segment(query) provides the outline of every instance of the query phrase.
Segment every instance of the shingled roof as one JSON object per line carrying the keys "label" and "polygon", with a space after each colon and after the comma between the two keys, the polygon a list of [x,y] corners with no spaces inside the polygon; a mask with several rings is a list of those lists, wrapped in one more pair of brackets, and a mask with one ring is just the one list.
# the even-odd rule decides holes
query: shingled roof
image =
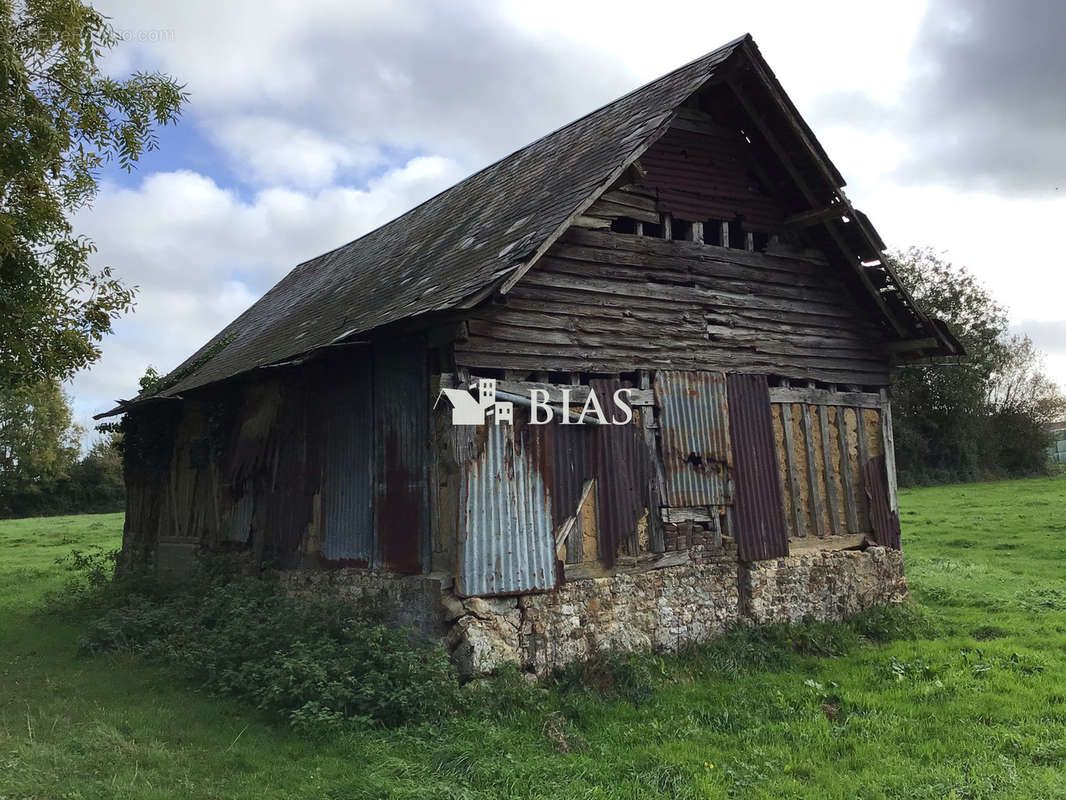
{"label": "shingled roof", "polygon": [[[616,100],[492,164],[381,227],[345,245],[300,264],[266,294],[165,378],[160,396],[172,396],[264,366],[285,361],[403,319],[471,304],[497,288],[506,291],[598,196],[612,184],[668,128],[678,107],[721,71],[734,56],[756,62],[766,81],[774,84],[792,116],[793,138],[802,141],[825,180],[824,195],[840,202],[843,180],[777,83],[748,34]],[[938,337],[942,352],[950,349],[929,319],[913,306],[909,335]],[[878,252],[884,247],[871,227],[865,237],[873,244],[867,251]],[[107,414],[128,410],[126,402]]]}

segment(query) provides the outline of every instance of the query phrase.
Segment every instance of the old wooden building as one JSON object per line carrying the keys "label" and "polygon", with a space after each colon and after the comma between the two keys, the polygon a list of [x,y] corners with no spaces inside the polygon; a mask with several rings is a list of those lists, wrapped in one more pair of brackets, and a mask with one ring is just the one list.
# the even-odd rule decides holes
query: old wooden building
{"label": "old wooden building", "polygon": [[[119,404],[126,416],[128,507],[122,554],[128,566],[180,569],[201,549],[241,549],[280,569],[294,585],[392,590],[425,629],[441,631],[471,670],[514,659],[537,672],[598,647],[672,644],[712,633],[735,620],[835,616],[903,596],[888,387],[895,363],[962,353],[950,331],[918,307],[881,256],[885,246],[870,222],[844,195],[842,178],[749,38],[743,37],[628,94],[491,165],[377,230],[297,266],[268,293],[168,376],[156,393]],[[563,419],[564,393],[576,411],[593,391],[604,399],[627,387],[634,411],[630,424],[530,424],[529,388],[542,388]],[[513,420],[454,426],[439,389],[465,389],[488,377],[513,405]]]}

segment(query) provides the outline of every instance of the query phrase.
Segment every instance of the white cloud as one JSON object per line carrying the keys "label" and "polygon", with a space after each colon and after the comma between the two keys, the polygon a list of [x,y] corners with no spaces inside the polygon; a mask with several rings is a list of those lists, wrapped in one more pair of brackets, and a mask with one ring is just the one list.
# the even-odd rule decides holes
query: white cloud
{"label": "white cloud", "polygon": [[370,182],[366,188],[330,187],[308,193],[286,188],[265,189],[246,201],[209,177],[186,171],[152,174],[133,189],[106,184],[94,207],[77,218],[78,230],[94,239],[99,249],[95,264],[115,264],[120,277],[139,286],[136,312],[116,324],[116,333],[105,341],[103,359],[91,370],[77,375],[72,389],[90,411],[99,412],[116,398],[134,395],[137,381],[149,363],[163,371],[173,368],[248,306],[296,264],[346,242],[382,224],[463,177],[456,163],[440,157],[418,157]]}
{"label": "white cloud", "polygon": [[263,185],[281,184],[312,188],[331,184],[339,172],[348,168],[365,169],[381,162],[383,158],[379,148],[364,142],[344,143],[330,140],[312,130],[292,124],[287,121],[260,116],[242,116],[225,119],[214,125],[211,132],[214,140],[231,158],[235,168],[244,172],[251,182]]}

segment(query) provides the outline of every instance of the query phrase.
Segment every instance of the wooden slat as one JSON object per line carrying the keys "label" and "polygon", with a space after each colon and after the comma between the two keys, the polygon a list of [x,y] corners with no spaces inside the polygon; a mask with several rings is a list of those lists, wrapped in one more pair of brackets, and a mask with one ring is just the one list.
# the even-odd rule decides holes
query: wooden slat
{"label": "wooden slat", "polygon": [[844,533],[840,529],[839,507],[837,494],[836,483],[833,479],[835,472],[832,456],[832,446],[828,421],[827,405],[817,405],[819,428],[821,439],[821,449],[823,461],[823,472],[830,519],[830,534],[837,534]]}
{"label": "wooden slat", "polygon": [[844,407],[837,405],[836,410],[836,420],[840,461],[840,472],[843,484],[847,527],[849,533],[860,533],[857,511],[857,500],[855,496],[850,463],[849,448]]}
{"label": "wooden slat", "polygon": [[845,405],[863,408],[880,408],[882,404],[881,395],[873,393],[845,392],[831,392],[819,389],[805,388],[771,387],[770,392],[771,403],[804,403],[814,405]]}
{"label": "wooden slat", "polygon": [[898,513],[897,483],[891,405],[887,390],[883,389],[879,392],[882,400],[881,413],[881,418],[883,445],[883,450],[885,457],[890,510]]}
{"label": "wooden slat", "polygon": [[863,416],[861,408],[854,408],[856,419],[860,486],[861,508],[869,511],[870,505],[869,489],[866,478],[866,466],[869,459],[869,449]]}
{"label": "wooden slat", "polygon": [[797,537],[806,537],[806,523],[801,502],[801,494],[797,469],[794,456],[794,441],[792,423],[792,410],[790,405],[780,405],[780,409],[786,459],[786,469],[794,521],[794,532]]}
{"label": "wooden slat", "polygon": [[820,538],[825,535],[823,523],[821,498],[818,489],[818,476],[812,437],[812,427],[808,405],[804,403],[801,407],[801,419],[805,448],[809,498],[816,536]]}

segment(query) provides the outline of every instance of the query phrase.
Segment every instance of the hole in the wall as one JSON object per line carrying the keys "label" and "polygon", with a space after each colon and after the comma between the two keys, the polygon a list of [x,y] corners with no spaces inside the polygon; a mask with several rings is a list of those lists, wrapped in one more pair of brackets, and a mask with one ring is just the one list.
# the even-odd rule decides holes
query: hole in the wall
{"label": "hole in the wall", "polygon": [[707,219],[704,225],[704,239],[707,244],[718,246],[723,246],[722,233],[722,226],[725,220],[717,219]]}
{"label": "hole in the wall", "polygon": [[770,233],[755,231],[753,234],[753,249],[757,252],[765,252],[768,248],[770,237]]}
{"label": "hole in the wall", "polygon": [[645,222],[643,224],[643,235],[646,236],[656,238],[663,238],[663,227],[661,224]]}
{"label": "hole in the wall", "polygon": [[627,217],[621,217],[612,221],[610,228],[612,232],[627,234],[637,234],[639,227],[638,221]]}
{"label": "hole in the wall", "polygon": [[685,457],[685,462],[691,465],[698,470],[702,470],[706,467],[702,454],[691,452]]}
{"label": "hole in the wall", "polygon": [[691,240],[692,236],[692,222],[674,218],[672,225],[672,239],[677,240]]}

